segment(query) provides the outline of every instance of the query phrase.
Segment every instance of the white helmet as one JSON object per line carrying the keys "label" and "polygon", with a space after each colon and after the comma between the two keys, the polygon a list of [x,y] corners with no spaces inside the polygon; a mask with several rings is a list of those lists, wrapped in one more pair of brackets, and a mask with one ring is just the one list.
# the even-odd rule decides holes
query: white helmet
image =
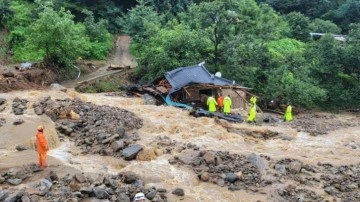
{"label": "white helmet", "polygon": [[137,201],[146,199],[145,195],[144,194],[140,192],[141,193],[137,193],[134,198],[134,202],[138,202]]}

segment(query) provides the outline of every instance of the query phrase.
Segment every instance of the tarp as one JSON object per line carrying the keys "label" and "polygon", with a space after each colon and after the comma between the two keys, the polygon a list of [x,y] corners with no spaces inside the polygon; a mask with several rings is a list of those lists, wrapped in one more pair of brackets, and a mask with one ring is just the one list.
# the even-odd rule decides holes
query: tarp
{"label": "tarp", "polygon": [[167,80],[171,85],[172,87],[168,94],[170,94],[181,89],[182,88],[190,84],[202,84],[225,85],[237,85],[232,81],[228,80],[214,75],[209,72],[205,67],[203,63],[200,63],[200,64],[192,66],[184,67],[179,68],[165,73],[164,75]]}

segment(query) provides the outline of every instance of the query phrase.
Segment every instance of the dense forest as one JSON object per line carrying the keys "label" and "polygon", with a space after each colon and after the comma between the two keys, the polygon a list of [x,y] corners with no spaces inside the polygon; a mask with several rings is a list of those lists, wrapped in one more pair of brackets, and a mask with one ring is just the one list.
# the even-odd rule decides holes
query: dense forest
{"label": "dense forest", "polygon": [[[106,59],[113,46],[113,35],[118,34],[127,34],[132,37],[131,51],[139,64],[132,78],[138,82],[149,82],[168,71],[179,67],[192,65],[205,61],[208,69],[213,73],[220,71],[224,77],[250,88],[264,100],[274,100],[309,108],[318,107],[329,110],[338,110],[359,107],[360,103],[360,21],[360,1],[356,0],[206,0],[140,0],[134,1],[96,0],[0,0],[0,16],[1,38],[0,57],[11,56],[12,62],[27,61],[40,61],[52,68],[56,67],[62,74],[69,75],[70,67],[79,57],[86,59]],[[340,40],[333,35],[342,35],[346,40]],[[309,33],[325,33],[321,36],[313,36]]]}

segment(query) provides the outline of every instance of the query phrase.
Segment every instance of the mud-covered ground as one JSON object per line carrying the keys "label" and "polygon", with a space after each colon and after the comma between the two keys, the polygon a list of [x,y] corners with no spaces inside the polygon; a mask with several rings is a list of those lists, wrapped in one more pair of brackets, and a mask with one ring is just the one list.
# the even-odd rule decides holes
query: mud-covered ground
{"label": "mud-covered ground", "polygon": [[[293,122],[286,123],[282,122],[282,117],[274,114],[259,114],[258,124],[236,123],[205,117],[197,118],[190,116],[188,111],[172,107],[145,105],[142,98],[111,96],[104,94],[80,94],[70,90],[66,92],[49,90],[0,94],[0,164],[0,201],[94,201],[98,200],[113,201],[130,201],[137,192],[142,191],[150,201],[209,201],[212,197],[213,201],[360,201],[360,143],[358,136],[360,129],[359,114],[333,114],[321,112],[309,112],[296,115]],[[49,167],[43,170],[39,169],[36,164],[37,158],[33,146],[33,130],[40,121],[47,126],[45,132],[50,141]]]}

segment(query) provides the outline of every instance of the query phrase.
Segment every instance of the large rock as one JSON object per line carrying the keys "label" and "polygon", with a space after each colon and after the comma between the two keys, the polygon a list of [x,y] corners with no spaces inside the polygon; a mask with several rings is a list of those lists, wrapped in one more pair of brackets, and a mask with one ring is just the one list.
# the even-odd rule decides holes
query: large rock
{"label": "large rock", "polygon": [[258,168],[261,173],[265,173],[265,169],[268,168],[268,164],[266,160],[265,162],[264,159],[263,159],[258,155],[254,153],[251,153],[247,158],[247,160],[253,164],[256,168]]}
{"label": "large rock", "polygon": [[132,184],[132,183],[136,182],[137,178],[138,180],[139,178],[136,173],[129,171],[127,172],[122,173],[122,174],[124,178],[124,182],[128,184]]}
{"label": "large rock", "polygon": [[58,90],[64,92],[68,91],[67,90],[65,87],[57,83],[54,83],[50,85],[50,88],[54,90]]}
{"label": "large rock", "polygon": [[275,164],[275,169],[278,174],[282,175],[286,175],[286,169],[285,165],[281,164]]}
{"label": "large rock", "polygon": [[182,162],[185,164],[189,165],[190,164],[196,159],[199,157],[200,151],[189,150],[185,150],[187,151],[184,151],[175,157],[177,158]]}
{"label": "large rock", "polygon": [[289,171],[291,174],[295,174],[299,173],[302,167],[302,166],[301,162],[295,161],[294,161],[290,163],[289,166]]}
{"label": "large rock", "polygon": [[214,153],[209,151],[210,152],[206,152],[203,156],[203,158],[207,164],[214,164],[215,162],[215,155]]}
{"label": "large rock", "polygon": [[238,178],[236,174],[234,173],[227,173],[225,179],[225,181],[232,183],[234,183]]}
{"label": "large rock", "polygon": [[136,158],[136,156],[142,149],[141,145],[137,144],[133,145],[132,145],[126,148],[122,151],[122,154],[125,160],[132,160]]}
{"label": "large rock", "polygon": [[23,151],[31,148],[28,147],[30,146],[22,145],[18,145],[14,148],[18,151]]}
{"label": "large rock", "polygon": [[105,190],[101,188],[95,187],[93,190],[94,193],[96,198],[101,199],[108,199],[110,196]]}
{"label": "large rock", "polygon": [[152,96],[148,94],[144,94],[143,96],[144,100],[144,104],[147,105],[156,105],[156,99]]}
{"label": "large rock", "polygon": [[6,77],[13,77],[16,75],[10,70],[6,70],[3,72],[3,76]]}
{"label": "large rock", "polygon": [[179,196],[184,196],[185,195],[184,190],[180,188],[176,188],[176,189],[172,191],[172,194]]}
{"label": "large rock", "polygon": [[24,192],[22,191],[16,191],[10,194],[3,200],[1,201],[6,202],[14,202],[19,201],[24,194]]}
{"label": "large rock", "polygon": [[0,105],[1,105],[5,104],[6,100],[5,98],[1,98],[0,96]]}
{"label": "large rock", "polygon": [[19,118],[15,118],[14,122],[13,120],[13,125],[19,125],[25,122],[24,121],[22,118],[18,117]]}
{"label": "large rock", "polygon": [[13,178],[15,179],[8,179],[7,181],[10,185],[14,185],[14,186],[18,185],[22,183],[22,180],[17,178]]}
{"label": "large rock", "polygon": [[117,201],[124,202],[130,202],[131,201],[129,197],[124,193],[120,193],[118,196]]}
{"label": "large rock", "polygon": [[117,152],[118,151],[124,147],[124,141],[122,140],[118,140],[120,141],[116,141],[111,144],[111,148],[113,149],[113,152]]}

